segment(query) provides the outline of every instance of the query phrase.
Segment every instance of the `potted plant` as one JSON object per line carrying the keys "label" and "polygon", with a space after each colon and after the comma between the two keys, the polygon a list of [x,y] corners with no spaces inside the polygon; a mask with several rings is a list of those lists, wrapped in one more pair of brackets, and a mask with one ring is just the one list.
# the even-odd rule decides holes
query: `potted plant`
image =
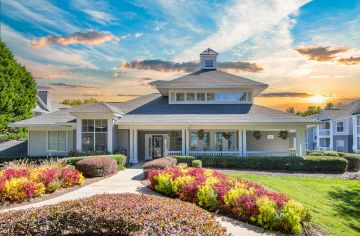
{"label": "potted plant", "polygon": [[170,131],[170,134],[169,134],[171,138],[176,138],[177,136],[177,132],[175,131]]}
{"label": "potted plant", "polygon": [[197,135],[199,139],[199,140],[203,140],[205,135],[205,133],[203,129],[201,129],[197,131]]}
{"label": "potted plant", "polygon": [[281,139],[285,140],[289,138],[289,132],[286,130],[282,131],[280,131],[278,137],[283,138]]}
{"label": "potted plant", "polygon": [[260,140],[262,136],[261,132],[259,131],[255,131],[254,130],[253,135],[256,140]]}
{"label": "potted plant", "polygon": [[225,138],[226,139],[228,144],[227,145],[229,150],[230,146],[231,146],[229,141],[232,136],[232,133],[230,132],[223,132],[222,134],[223,138]]}

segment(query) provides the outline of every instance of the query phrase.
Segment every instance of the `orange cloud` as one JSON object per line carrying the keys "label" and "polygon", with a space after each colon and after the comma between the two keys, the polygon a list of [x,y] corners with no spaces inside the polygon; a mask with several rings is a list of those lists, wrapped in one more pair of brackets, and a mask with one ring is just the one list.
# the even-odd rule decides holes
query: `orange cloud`
{"label": "orange cloud", "polygon": [[350,65],[354,65],[359,64],[360,66],[360,57],[351,57],[349,58],[341,58],[338,62],[341,64]]}
{"label": "orange cloud", "polygon": [[40,48],[53,44],[65,45],[74,44],[85,44],[96,45],[101,44],[108,41],[114,40],[115,38],[111,33],[105,32],[100,32],[93,30],[88,30],[90,31],[83,32],[79,32],[66,36],[50,36],[42,37],[37,40],[33,40],[31,41],[31,45],[35,48]]}
{"label": "orange cloud", "polygon": [[321,46],[306,46],[308,47],[298,48],[294,49],[301,54],[307,57],[311,60],[323,62],[329,61],[333,61],[336,56],[336,54],[344,52],[350,49],[347,47],[341,47]]}

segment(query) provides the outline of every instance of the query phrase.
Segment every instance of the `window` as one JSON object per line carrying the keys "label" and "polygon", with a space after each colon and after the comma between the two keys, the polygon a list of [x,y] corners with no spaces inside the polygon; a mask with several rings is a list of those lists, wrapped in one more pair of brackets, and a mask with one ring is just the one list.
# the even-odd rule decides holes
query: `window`
{"label": "window", "polygon": [[85,151],[107,151],[107,131],[108,127],[107,124],[107,120],[82,120],[82,150]]}
{"label": "window", "polygon": [[344,150],[344,140],[336,140],[336,151],[343,152]]}
{"label": "window", "polygon": [[204,140],[203,145],[204,149],[210,148],[210,134],[209,132],[205,132],[204,135]]}
{"label": "window", "polygon": [[205,101],[205,95],[207,94],[203,93],[197,93],[197,101]]}
{"label": "window", "polygon": [[51,151],[66,151],[66,131],[49,131],[48,134],[48,150]]}
{"label": "window", "polygon": [[320,147],[330,147],[330,139],[328,138],[320,138]]}
{"label": "window", "polygon": [[215,101],[215,93],[208,93],[206,94],[207,98],[207,101]]}
{"label": "window", "polygon": [[191,135],[191,140],[190,144],[191,150],[197,150],[198,146],[198,137],[196,132],[192,132]]}
{"label": "window", "polygon": [[357,137],[357,150],[360,150],[360,137]]}
{"label": "window", "polygon": [[234,102],[245,101],[247,100],[246,93],[244,92],[240,92],[238,93],[217,93],[216,98],[218,102]]}
{"label": "window", "polygon": [[185,94],[183,93],[176,93],[176,101],[185,101]]}
{"label": "window", "polygon": [[336,122],[336,127],[337,125],[336,130],[338,132],[343,132],[344,130],[344,122]]}
{"label": "window", "polygon": [[195,93],[186,93],[186,101],[195,101]]}
{"label": "window", "polygon": [[231,135],[229,140],[228,141],[228,150],[235,150],[235,137],[234,132],[230,132]]}
{"label": "window", "polygon": [[218,151],[222,151],[222,147],[223,141],[222,133],[220,132],[216,132],[215,141],[216,139],[216,150]]}
{"label": "window", "polygon": [[211,68],[215,65],[213,65],[213,60],[205,60],[205,67]]}

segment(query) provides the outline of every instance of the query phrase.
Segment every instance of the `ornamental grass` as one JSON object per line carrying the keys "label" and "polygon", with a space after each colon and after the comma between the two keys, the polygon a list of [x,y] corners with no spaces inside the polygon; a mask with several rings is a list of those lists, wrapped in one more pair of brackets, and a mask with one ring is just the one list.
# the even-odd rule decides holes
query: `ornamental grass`
{"label": "ornamental grass", "polygon": [[193,204],[174,199],[148,195],[124,193],[122,194],[103,194],[77,200],[67,201],[56,204],[25,210],[16,211],[0,214],[0,235],[152,235],[156,236],[160,235],[207,235],[211,236],[220,235],[225,235],[225,229],[216,221],[214,216],[210,213]]}
{"label": "ornamental grass", "polygon": [[13,163],[6,165],[0,172],[0,202],[8,201],[13,202],[19,202],[47,193],[53,192],[60,188],[67,188],[76,185],[83,184],[84,178],[78,170],[68,168],[58,163],[44,163],[44,165],[39,166],[23,163]]}
{"label": "ornamental grass", "polygon": [[292,200],[286,195],[279,193],[270,191],[258,184],[245,180],[229,177],[219,172],[210,169],[198,168],[186,168],[174,167],[161,170],[152,170],[149,174],[147,179],[151,182],[148,187],[158,192],[168,196],[179,198],[182,200],[194,203],[208,210],[222,213],[252,224],[260,226],[267,229],[277,230],[293,234],[301,232],[303,223],[309,220],[309,215],[307,210],[299,203]]}

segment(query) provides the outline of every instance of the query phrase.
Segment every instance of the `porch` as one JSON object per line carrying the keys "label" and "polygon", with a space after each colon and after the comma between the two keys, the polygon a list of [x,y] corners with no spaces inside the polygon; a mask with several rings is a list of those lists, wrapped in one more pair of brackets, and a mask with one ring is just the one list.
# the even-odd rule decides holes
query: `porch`
{"label": "porch", "polygon": [[[303,155],[305,144],[304,130],[266,129],[256,130],[236,129],[200,129],[190,128],[188,129],[129,129],[129,144],[128,146],[130,162],[134,163],[170,155],[214,156],[254,157],[289,156]],[[282,131],[283,137],[279,136]]]}

